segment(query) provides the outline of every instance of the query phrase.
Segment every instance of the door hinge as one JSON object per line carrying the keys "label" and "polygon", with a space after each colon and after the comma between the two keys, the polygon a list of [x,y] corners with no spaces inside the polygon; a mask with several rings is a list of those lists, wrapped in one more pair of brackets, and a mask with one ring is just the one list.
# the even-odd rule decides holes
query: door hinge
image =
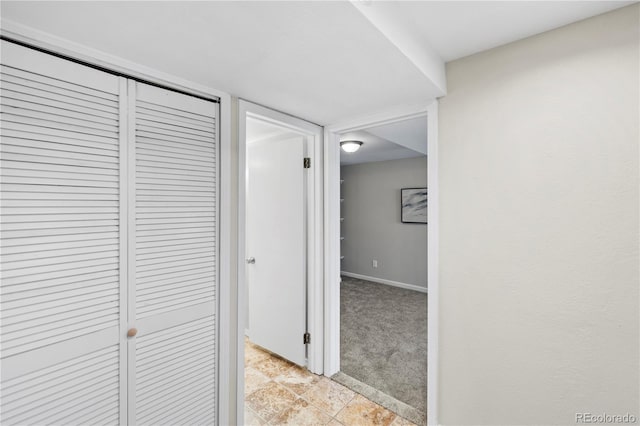
{"label": "door hinge", "polygon": [[310,333],[306,332],[305,334],[304,332],[304,339],[303,337],[304,344],[310,344]]}
{"label": "door hinge", "polygon": [[309,169],[311,166],[311,159],[309,157],[305,157],[303,161],[303,165],[305,169]]}

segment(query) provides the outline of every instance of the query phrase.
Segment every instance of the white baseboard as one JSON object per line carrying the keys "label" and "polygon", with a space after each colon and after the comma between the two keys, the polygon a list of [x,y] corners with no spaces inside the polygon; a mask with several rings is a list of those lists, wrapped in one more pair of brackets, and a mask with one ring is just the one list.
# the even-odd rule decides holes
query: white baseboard
{"label": "white baseboard", "polygon": [[349,272],[341,271],[341,275],[374,282],[388,285],[401,288],[412,290],[424,293],[428,292],[427,288],[411,284],[403,283],[400,282],[373,277],[363,275]]}

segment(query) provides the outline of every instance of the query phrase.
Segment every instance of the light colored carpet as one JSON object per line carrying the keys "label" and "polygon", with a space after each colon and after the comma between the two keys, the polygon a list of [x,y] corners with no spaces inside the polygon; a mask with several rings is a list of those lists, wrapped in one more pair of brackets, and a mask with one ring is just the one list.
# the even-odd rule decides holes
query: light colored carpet
{"label": "light colored carpet", "polygon": [[417,409],[426,414],[427,360],[427,294],[343,276],[341,290],[341,372]]}

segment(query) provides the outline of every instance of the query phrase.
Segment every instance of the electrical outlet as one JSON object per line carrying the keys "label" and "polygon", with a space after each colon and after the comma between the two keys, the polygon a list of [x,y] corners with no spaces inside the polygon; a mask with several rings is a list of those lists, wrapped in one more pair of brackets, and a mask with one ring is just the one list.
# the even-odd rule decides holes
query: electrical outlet
{"label": "electrical outlet", "polygon": [[373,260],[372,263],[373,268],[377,268],[378,266],[378,262],[377,260]]}

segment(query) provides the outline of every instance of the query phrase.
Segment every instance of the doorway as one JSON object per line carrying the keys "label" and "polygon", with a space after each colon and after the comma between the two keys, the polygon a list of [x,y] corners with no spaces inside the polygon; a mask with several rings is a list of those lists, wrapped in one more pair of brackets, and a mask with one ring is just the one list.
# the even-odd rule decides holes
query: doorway
{"label": "doorway", "polygon": [[[278,368],[296,367],[301,375],[323,374],[322,301],[322,157],[322,128],[309,122],[242,100],[239,103],[239,175],[238,312],[238,360],[245,360],[245,351],[252,364],[246,373],[274,374]],[[256,396],[245,395],[245,367],[239,365],[237,386],[238,422],[242,423],[245,401],[255,402]],[[248,386],[253,377],[246,377]],[[263,364],[255,365],[256,359]]]}
{"label": "doorway", "polygon": [[425,424],[427,378],[427,216],[426,212],[427,174],[427,117],[415,118],[341,134],[340,201],[340,257],[341,261],[340,308],[340,373],[333,378],[417,424]]}
{"label": "doorway", "polygon": [[427,105],[399,109],[337,125],[328,127],[325,137],[325,207],[325,267],[326,282],[325,289],[325,375],[333,376],[341,371],[340,355],[341,351],[340,333],[341,323],[340,313],[341,295],[341,250],[340,175],[340,137],[350,132],[356,132],[363,129],[395,123],[419,117],[427,117],[427,163],[429,188],[428,193],[428,233],[427,244],[429,256],[425,260],[428,264],[428,281],[427,323],[428,333],[424,338],[427,342],[427,409],[426,415],[428,424],[437,424],[438,354],[438,187],[437,117],[438,109],[437,100]]}

